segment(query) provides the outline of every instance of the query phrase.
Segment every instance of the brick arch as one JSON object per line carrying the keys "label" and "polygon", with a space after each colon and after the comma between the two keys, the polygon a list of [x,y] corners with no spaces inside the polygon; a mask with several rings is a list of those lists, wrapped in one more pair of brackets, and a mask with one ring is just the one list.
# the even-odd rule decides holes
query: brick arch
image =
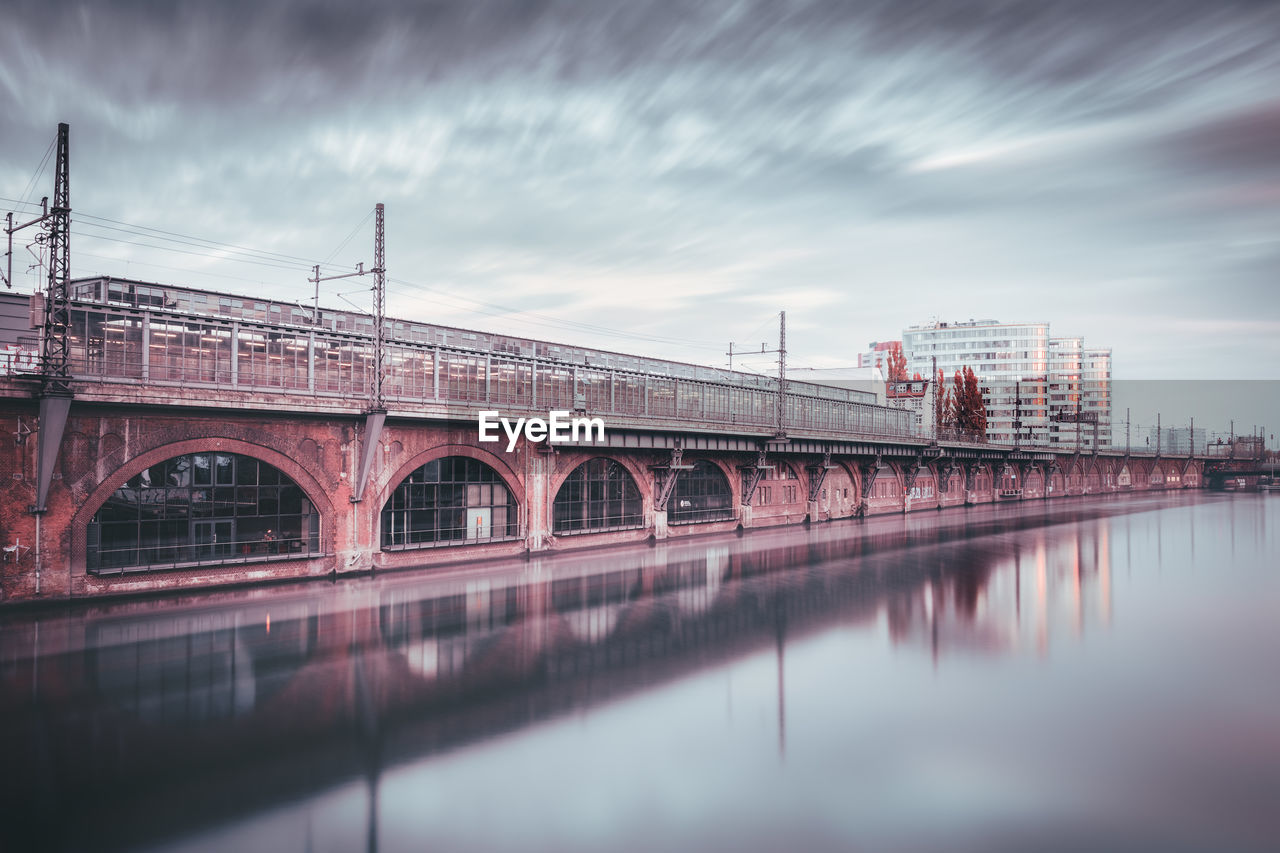
{"label": "brick arch", "polygon": [[854,491],[853,497],[856,496],[855,505],[861,499],[862,489],[862,476],[858,465],[842,459],[833,459],[833,463],[841,467],[850,479],[851,486]]}
{"label": "brick arch", "polygon": [[495,471],[516,499],[521,527],[527,526],[528,509],[524,484],[516,470],[502,457],[489,451],[466,445],[456,444],[442,444],[423,450],[402,463],[389,478],[381,483],[371,505],[375,514],[375,533],[380,536],[380,523],[381,513],[392,493],[414,470],[432,461],[450,456],[467,457],[484,463]]}
{"label": "brick arch", "polygon": [[[828,518],[843,518],[855,511],[861,498],[857,477],[839,460],[832,458],[832,469],[828,471],[818,496],[820,513],[826,513]],[[806,467],[802,470],[801,489],[798,499],[806,502],[814,473]],[[849,492],[847,498],[841,493],[846,487]],[[822,457],[818,457],[813,464],[820,464]],[[824,490],[828,497],[824,500],[822,496]]]}
{"label": "brick arch", "polygon": [[735,514],[737,517],[741,503],[742,493],[741,475],[727,462],[714,457],[703,455],[699,455],[691,457],[684,457],[683,464],[695,464],[699,461],[706,461],[717,467],[728,482]]}
{"label": "brick arch", "polygon": [[642,468],[629,456],[619,456],[602,453],[578,452],[570,456],[566,454],[562,459],[568,456],[565,468],[556,472],[548,492],[553,503],[568,477],[581,466],[594,459],[601,458],[618,463],[630,475],[641,495],[642,505],[651,509],[653,497],[652,478],[645,475],[650,473]]}
{"label": "brick arch", "polygon": [[311,472],[289,457],[271,448],[238,439],[222,437],[204,437],[174,442],[153,448],[121,464],[91,490],[71,520],[71,557],[73,568],[85,568],[87,523],[114,491],[134,476],[153,465],[181,456],[194,453],[233,453],[254,458],[272,465],[297,484],[320,514],[321,521],[320,540],[322,553],[334,552],[336,523],[333,506],[327,491]]}
{"label": "brick arch", "polygon": [[[926,462],[917,474],[915,483],[919,484],[926,479],[931,479],[935,486],[935,496],[939,480],[938,473],[934,464]],[[911,467],[915,467],[915,463],[911,463]]]}
{"label": "brick arch", "polygon": [[1077,459],[1068,469],[1064,477],[1064,487],[1066,495],[1072,494],[1072,478],[1075,477],[1075,494],[1083,494],[1085,490],[1085,485],[1086,475],[1084,463]]}
{"label": "brick arch", "polygon": [[1103,492],[1105,488],[1103,476],[1103,465],[1095,463],[1087,467],[1083,474],[1081,488],[1082,494],[1097,494]]}
{"label": "brick arch", "polygon": [[[893,494],[893,500],[900,505],[904,500],[903,479],[900,465],[889,459],[881,459],[883,467],[878,470],[872,483],[879,481],[886,476],[892,479],[894,485]],[[874,495],[869,495],[868,502],[876,499]],[[859,483],[860,489],[863,484]]]}

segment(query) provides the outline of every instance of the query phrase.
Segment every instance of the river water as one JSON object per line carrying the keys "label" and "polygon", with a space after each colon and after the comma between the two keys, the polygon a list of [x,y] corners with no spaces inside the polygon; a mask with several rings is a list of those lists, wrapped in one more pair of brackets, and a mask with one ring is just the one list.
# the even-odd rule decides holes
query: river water
{"label": "river water", "polygon": [[1275,496],[1179,493],[1066,499],[926,512],[352,580],[0,614],[0,738],[4,763],[0,849],[356,851],[479,850],[1276,850],[1280,844],[1280,505]]}

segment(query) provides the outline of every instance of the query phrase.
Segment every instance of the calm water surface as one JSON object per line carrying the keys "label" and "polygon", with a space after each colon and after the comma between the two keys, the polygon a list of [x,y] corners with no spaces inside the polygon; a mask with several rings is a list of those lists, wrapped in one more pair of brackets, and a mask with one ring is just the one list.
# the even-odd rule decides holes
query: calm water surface
{"label": "calm water surface", "polygon": [[354,581],[0,616],[0,741],[3,763],[1,849],[354,851],[481,850],[1276,850],[1280,836],[1280,497],[1196,494],[1068,500],[923,513],[471,567],[467,573],[398,574]]}

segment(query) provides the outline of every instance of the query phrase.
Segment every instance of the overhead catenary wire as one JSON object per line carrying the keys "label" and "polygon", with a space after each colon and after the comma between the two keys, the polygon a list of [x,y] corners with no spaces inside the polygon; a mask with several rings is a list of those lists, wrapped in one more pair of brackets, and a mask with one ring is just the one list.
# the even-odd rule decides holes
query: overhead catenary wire
{"label": "overhead catenary wire", "polygon": [[26,187],[21,195],[22,200],[23,205],[31,204],[39,206],[27,201],[38,184],[40,177],[44,174],[57,143],[56,135],[51,141]]}
{"label": "overhead catenary wire", "polygon": [[113,243],[131,245],[190,256],[257,265],[282,270],[295,271],[306,267],[289,266],[257,260],[227,256],[158,245],[97,234],[74,228],[71,235],[82,238],[95,239]]}
{"label": "overhead catenary wire", "polygon": [[369,221],[373,216],[375,211],[372,208],[366,215],[352,230],[348,235],[326,259],[323,263],[327,264],[331,263],[334,259],[350,242],[356,235]]}
{"label": "overhead catenary wire", "polygon": [[[123,244],[217,261],[229,261],[288,272],[312,272],[317,264],[313,259],[209,239],[77,211],[73,236]],[[460,296],[424,283],[388,277],[388,290],[452,308],[534,326],[554,328],[616,338],[718,352],[722,345],[714,341],[674,337],[623,330],[591,323],[560,318],[537,312]],[[189,270],[125,258],[114,259],[83,253],[94,257],[204,275],[217,275],[207,271]],[[329,257],[335,257],[369,219],[370,212]],[[17,199],[0,197],[4,201],[25,206],[34,206]],[[327,260],[319,265],[325,269],[335,269]],[[111,235],[124,235],[140,239],[131,240]],[[424,297],[424,291],[438,298],[434,300]],[[236,276],[218,276],[237,281]],[[166,242],[175,246],[159,245]]]}

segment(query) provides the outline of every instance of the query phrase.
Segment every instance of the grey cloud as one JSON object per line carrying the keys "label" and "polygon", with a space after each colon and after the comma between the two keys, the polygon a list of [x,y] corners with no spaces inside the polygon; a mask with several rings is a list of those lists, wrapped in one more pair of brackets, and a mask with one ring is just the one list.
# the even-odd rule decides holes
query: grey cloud
{"label": "grey cloud", "polygon": [[[1280,7],[1250,3],[956,2],[545,2],[532,3],[17,3],[0,32],[1,196],[21,191],[57,120],[73,121],[74,203],[81,211],[324,259],[375,200],[389,203],[389,259],[401,275],[489,301],[675,337],[731,337],[795,293],[799,348],[847,364],[863,339],[884,339],[936,312],[1050,318],[1066,332],[1118,335],[1089,313],[1140,311],[1151,298],[1209,317],[1233,310],[1205,294],[1252,299],[1274,275],[1270,260],[1245,260],[1224,244],[1265,240],[1278,224],[1257,179],[1274,166],[1274,81],[1280,71]],[[595,307],[590,291],[613,279],[654,298],[626,316]],[[77,271],[92,271],[107,245],[84,239]],[[679,311],[661,312],[662,294],[703,294]],[[302,276],[271,279],[283,294],[298,291]],[[181,265],[182,259],[136,251],[136,260]],[[490,319],[458,313],[450,320],[488,326]],[[805,300],[829,291],[833,301],[817,310]],[[355,243],[337,261],[368,259]],[[1246,335],[1240,345],[1271,352]]]}
{"label": "grey cloud", "polygon": [[1171,135],[1166,142],[1166,149],[1179,165],[1193,169],[1207,169],[1244,175],[1261,173],[1280,178],[1280,99],[1252,106],[1224,117],[1220,116]]}

